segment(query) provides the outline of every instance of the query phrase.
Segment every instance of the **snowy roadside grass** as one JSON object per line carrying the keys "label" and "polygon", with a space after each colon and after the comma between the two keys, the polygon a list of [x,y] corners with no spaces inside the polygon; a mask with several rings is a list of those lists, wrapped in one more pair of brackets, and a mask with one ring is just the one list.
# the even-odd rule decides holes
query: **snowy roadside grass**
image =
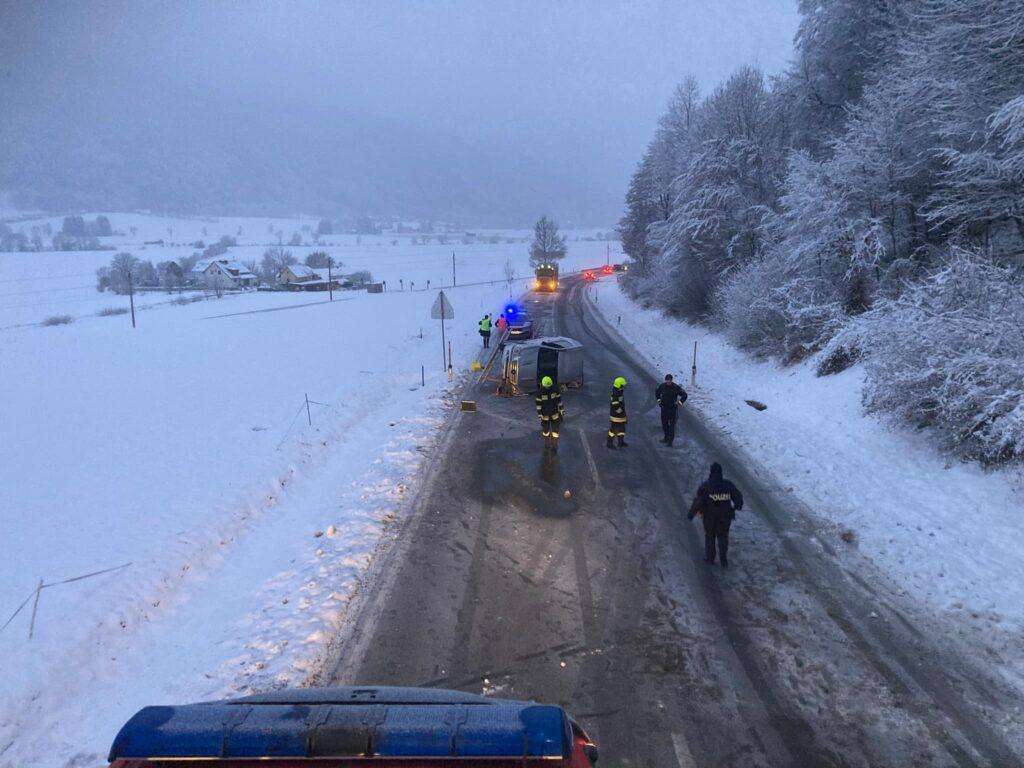
{"label": "snowy roadside grass", "polygon": [[[754,360],[728,344],[720,335],[639,306],[621,292],[615,283],[596,285],[597,309],[652,363],[687,384],[695,340],[698,344],[698,384],[687,405],[725,432],[776,478],[781,485],[855,541],[860,553],[891,576],[895,583],[943,617],[954,618],[979,631],[1018,639],[1024,626],[1024,488],[1019,470],[990,471],[940,455],[925,435],[891,427],[864,413],[860,402],[865,373],[860,365],[830,377],[815,377],[813,360],[789,367]],[[761,412],[744,401],[757,400],[769,406]]]}

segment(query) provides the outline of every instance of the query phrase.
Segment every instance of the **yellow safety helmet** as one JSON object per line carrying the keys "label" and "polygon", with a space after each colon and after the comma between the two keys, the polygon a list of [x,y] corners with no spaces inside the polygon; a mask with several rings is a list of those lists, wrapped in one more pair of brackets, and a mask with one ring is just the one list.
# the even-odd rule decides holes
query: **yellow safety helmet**
{"label": "yellow safety helmet", "polygon": [[620,389],[627,385],[627,380],[623,377],[620,376],[615,379],[613,383],[614,387]]}
{"label": "yellow safety helmet", "polygon": [[544,376],[541,380],[542,387],[547,388],[551,388],[553,385],[553,379],[549,376]]}

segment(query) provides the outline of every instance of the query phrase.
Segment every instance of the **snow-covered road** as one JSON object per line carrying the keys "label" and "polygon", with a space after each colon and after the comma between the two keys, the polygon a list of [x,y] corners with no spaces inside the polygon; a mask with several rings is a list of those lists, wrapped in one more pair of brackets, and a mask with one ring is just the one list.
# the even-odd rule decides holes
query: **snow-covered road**
{"label": "snow-covered road", "polygon": [[[942,620],[953,624],[964,641],[990,648],[995,667],[1024,691],[1024,479],[1018,470],[989,471],[939,455],[925,437],[887,425],[863,413],[860,403],[862,372],[859,367],[825,378],[814,376],[814,361],[789,367],[754,360],[729,345],[716,333],[638,306],[609,281],[594,288],[596,305],[611,324],[663,373],[671,371],[688,390],[694,341],[698,343],[698,381],[687,405],[736,444],[777,484],[834,527],[835,545],[881,570],[898,588]],[[768,405],[760,412],[744,401],[752,399]]]}

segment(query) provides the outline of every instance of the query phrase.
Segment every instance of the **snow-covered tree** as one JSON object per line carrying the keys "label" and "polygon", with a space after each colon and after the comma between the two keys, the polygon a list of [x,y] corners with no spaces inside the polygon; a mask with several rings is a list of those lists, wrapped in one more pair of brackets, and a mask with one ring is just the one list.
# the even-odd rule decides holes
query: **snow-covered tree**
{"label": "snow-covered tree", "polygon": [[283,268],[297,263],[297,259],[291,254],[291,252],[279,247],[272,247],[265,251],[262,258],[260,268],[260,277],[267,283],[273,285],[277,280],[278,276]]}
{"label": "snow-covered tree", "polygon": [[1024,286],[1014,268],[996,266],[976,253],[955,251],[947,262],[935,269],[926,279],[911,284],[897,300],[884,299],[856,323],[853,330],[867,353],[865,402],[870,410],[890,414],[916,426],[933,428],[947,446],[966,457],[992,463],[1024,458]]}
{"label": "snow-covered tree", "polygon": [[325,268],[329,266],[340,266],[340,263],[334,261],[330,255],[324,251],[312,251],[304,260],[305,265],[314,268]]}
{"label": "snow-covered tree", "polygon": [[126,295],[129,291],[129,274],[134,282],[139,260],[131,254],[126,252],[120,252],[112,258],[107,275],[108,280],[107,285],[117,293]]}
{"label": "snow-covered tree", "polygon": [[530,247],[530,264],[534,268],[542,264],[560,261],[566,254],[567,250],[564,236],[559,233],[557,225],[553,220],[544,215],[534,226],[534,237]]}
{"label": "snow-covered tree", "polygon": [[828,155],[828,141],[840,134],[846,122],[848,106],[858,103],[868,83],[878,80],[878,73],[888,67],[897,57],[899,31],[905,28],[912,0],[800,0],[799,7],[802,17],[795,40],[796,57],[790,71],[780,84],[780,90],[793,117],[794,146],[809,150],[815,156]]}
{"label": "snow-covered tree", "polygon": [[156,287],[159,283],[157,271],[152,262],[148,260],[141,260],[136,265],[133,275],[133,280],[135,285],[141,287]]}

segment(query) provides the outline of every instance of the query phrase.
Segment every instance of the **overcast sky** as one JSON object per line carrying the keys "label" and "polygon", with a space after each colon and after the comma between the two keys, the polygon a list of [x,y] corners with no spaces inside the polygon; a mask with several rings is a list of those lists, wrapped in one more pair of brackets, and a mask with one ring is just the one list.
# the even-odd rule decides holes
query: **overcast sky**
{"label": "overcast sky", "polygon": [[[494,0],[447,2],[169,2],[41,2],[0,0],[0,105],[34,126],[31,142],[76,143],[76,137],[88,139],[89,125],[55,125],[71,119],[67,105],[74,104],[116,145],[119,122],[126,132],[146,131],[175,113],[200,109],[214,122],[244,120],[235,136],[258,141],[271,135],[277,144],[293,133],[296,146],[308,139],[329,156],[332,137],[347,145],[337,158],[325,157],[325,169],[351,163],[365,141],[367,155],[389,153],[404,160],[387,169],[379,184],[449,185],[463,190],[513,184],[516,209],[557,207],[560,196],[575,196],[586,202],[565,206],[568,217],[613,222],[628,178],[676,82],[691,73],[709,90],[742,63],[755,63],[771,74],[787,66],[798,19],[795,0],[687,0],[639,2],[501,2]],[[190,130],[200,134],[208,128],[193,118]],[[434,154],[444,162],[431,163],[423,154]]]}

